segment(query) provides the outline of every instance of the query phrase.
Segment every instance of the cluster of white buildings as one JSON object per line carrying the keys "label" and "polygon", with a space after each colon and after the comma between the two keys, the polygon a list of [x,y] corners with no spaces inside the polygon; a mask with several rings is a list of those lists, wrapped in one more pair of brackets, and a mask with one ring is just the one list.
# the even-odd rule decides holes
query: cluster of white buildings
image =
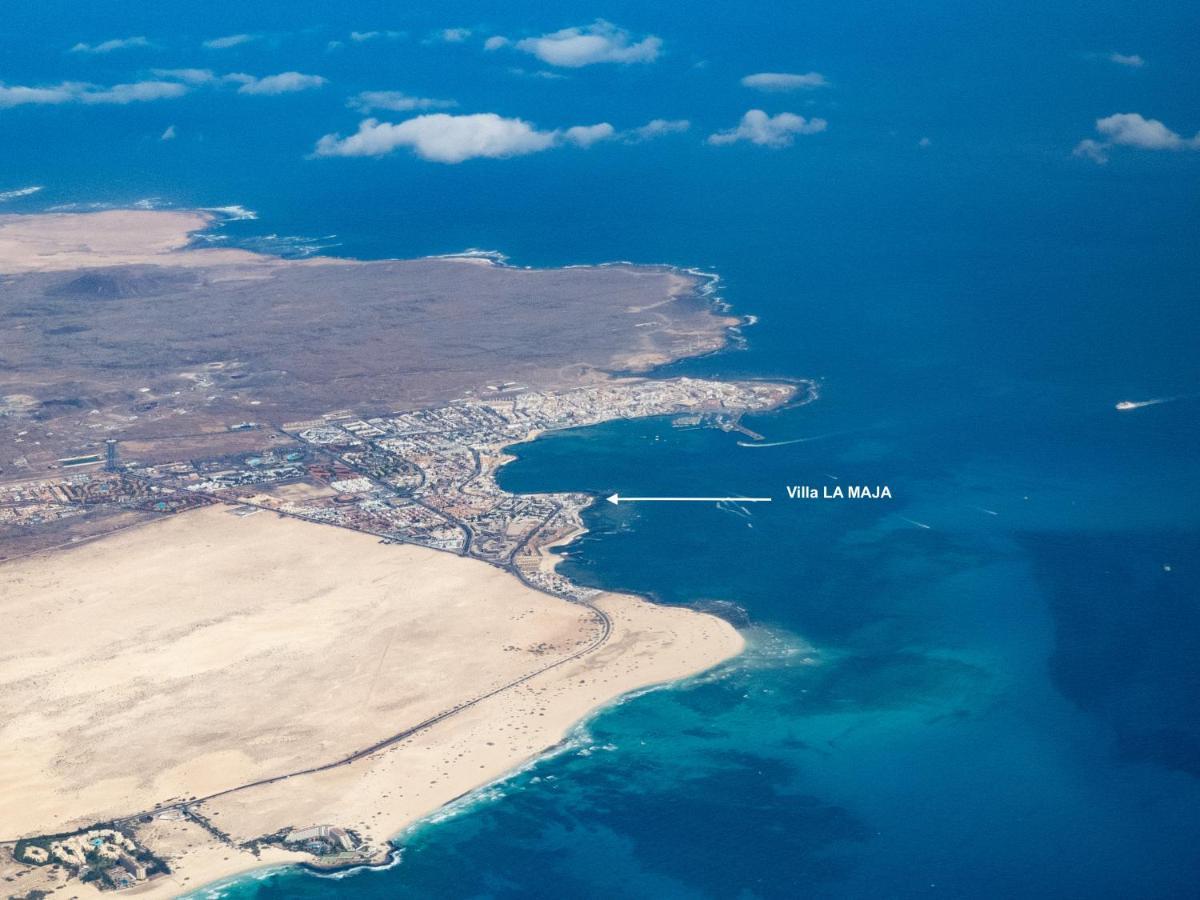
{"label": "cluster of white buildings", "polygon": [[83,877],[94,871],[98,872],[105,886],[115,888],[129,887],[147,878],[147,866],[136,857],[140,850],[133,840],[117,830],[103,828],[91,830],[50,842],[48,847],[29,843],[22,848],[21,859],[38,866],[53,862],[68,868],[76,877]]}

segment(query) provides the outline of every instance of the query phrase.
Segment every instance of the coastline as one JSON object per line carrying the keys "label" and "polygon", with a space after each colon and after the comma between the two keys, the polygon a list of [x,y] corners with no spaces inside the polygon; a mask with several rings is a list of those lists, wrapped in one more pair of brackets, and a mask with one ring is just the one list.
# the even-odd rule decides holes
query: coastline
{"label": "coastline", "polygon": [[[465,720],[450,724],[441,737],[443,742],[466,754],[440,790],[426,791],[417,786],[421,805],[403,810],[391,807],[382,795],[394,783],[395,771],[386,754],[374,760],[364,760],[366,771],[360,776],[356,799],[339,798],[337,806],[356,815],[379,816],[377,830],[383,843],[371,865],[356,863],[348,868],[376,868],[385,866],[397,849],[392,842],[444,812],[448,806],[471,797],[566,749],[573,732],[611,706],[643,692],[690,681],[737,657],[745,647],[744,638],[731,626],[716,617],[680,608],[661,607],[627,595],[606,595],[599,600],[611,611],[626,606],[628,633],[623,637],[633,644],[642,642],[630,633],[653,626],[657,611],[665,611],[690,627],[703,625],[711,637],[700,639],[712,643],[697,656],[691,654],[685,666],[663,656],[655,667],[627,661],[619,668],[614,654],[600,690],[579,690],[568,685],[593,665],[585,660],[537,686],[536,692],[506,704],[509,709],[482,709],[465,716]],[[178,875],[201,888],[211,890],[213,883],[240,879],[256,871],[293,866],[321,875],[323,871],[300,860],[278,859],[264,862],[250,857],[243,860],[194,860],[183,858]],[[522,754],[501,759],[477,751],[487,743],[480,739],[497,720],[537,724],[535,743]],[[223,828],[242,817],[252,822],[259,817],[254,806],[259,799],[251,793],[219,809]],[[437,737],[429,731],[422,740],[431,741],[422,759],[415,761],[422,774],[418,780],[435,771],[426,767]],[[140,897],[171,896],[169,883],[163,892],[149,890],[151,882]],[[292,796],[292,807],[311,807],[306,798]],[[421,751],[415,738],[396,749]],[[294,795],[311,790],[297,783]],[[331,786],[341,783],[336,776],[329,778]],[[476,745],[474,753],[466,750],[469,743]]]}
{"label": "coastline", "polygon": [[[229,842],[217,842],[192,822],[179,819],[171,808],[152,813],[152,823],[137,826],[151,849],[169,858],[173,874],[143,883],[128,891],[142,897],[172,896],[260,869],[304,863],[312,857],[273,846],[259,846],[255,855],[236,845],[285,828],[325,821],[347,822],[363,832],[378,865],[390,857],[393,838],[458,799],[532,764],[562,744],[582,721],[631,693],[693,677],[741,653],[743,637],[725,621],[683,608],[661,607],[627,594],[601,594],[593,604],[611,623],[612,637],[578,657],[537,670],[516,689],[506,690],[382,750],[350,764],[208,800],[183,804],[186,810],[199,810],[203,821],[218,821]],[[232,517],[224,507],[183,513],[161,524],[177,528],[201,522],[210,541],[234,528],[284,529],[293,533],[289,541],[310,536],[325,545],[352,541],[357,566],[365,565],[364,554],[378,552],[390,570],[402,552],[425,557],[433,573],[467,565],[484,578],[520,584],[513,574],[436,551],[381,546],[367,536],[338,530],[331,536],[323,526],[258,516]],[[117,557],[128,560],[136,545],[175,545],[177,540],[163,541],[161,527],[127,531],[114,539],[124,547]],[[291,612],[247,633],[295,642]],[[111,557],[112,545],[91,542],[66,551],[69,564],[88,556],[96,565]],[[588,608],[521,587],[523,597],[537,596],[546,607],[579,616]],[[126,817],[137,809],[113,799],[96,808]],[[6,563],[28,582],[29,563],[45,563],[45,558]],[[268,550],[261,536],[251,541],[256,564]],[[226,766],[242,762],[223,755],[218,778],[227,781]],[[112,816],[84,816],[73,818],[76,826]],[[181,786],[196,784],[190,775],[174,792],[199,793]],[[512,743],[501,749],[494,737],[507,733]],[[150,793],[160,799],[172,793],[163,785]],[[520,626],[524,640],[537,640],[527,625]],[[404,802],[388,798],[403,784]],[[206,646],[190,652],[203,658],[214,650]],[[79,800],[72,793],[66,807],[77,810]],[[168,646],[161,646],[158,653],[178,657]],[[75,883],[83,896],[95,888]],[[472,594],[485,596],[495,589],[478,588]],[[132,571],[146,572],[145,565],[130,564]],[[537,629],[543,628],[544,613],[538,613]],[[133,600],[130,608],[150,606]],[[133,722],[130,731],[147,730]],[[70,623],[59,621],[60,634]],[[112,666],[126,665],[119,656]]]}
{"label": "coastline", "polygon": [[[434,827],[446,819],[469,814],[478,804],[503,801],[503,796],[487,796],[502,785],[542,764],[578,747],[589,723],[613,709],[647,694],[661,690],[687,689],[690,685],[723,676],[723,667],[733,664],[743,656],[750,644],[745,635],[734,629],[741,643],[735,652],[699,670],[666,680],[633,687],[589,709],[565,730],[560,740],[516,762],[507,770],[475,785],[401,826],[390,838],[390,848],[379,862],[354,863],[334,868],[321,868],[303,860],[291,861],[253,862],[241,868],[216,874],[212,880],[177,896],[181,900],[194,900],[226,896],[221,891],[249,880],[260,880],[272,875],[291,871],[319,878],[340,878],[386,871],[403,864],[404,840],[424,828]],[[155,897],[153,893],[143,893],[138,896]],[[706,613],[699,613],[712,618],[720,618]]]}
{"label": "coastline", "polygon": [[[514,623],[531,616],[519,629],[520,640],[533,641],[527,648],[504,646],[503,651],[520,650],[533,660],[550,653],[551,664],[513,668],[510,660],[500,661],[486,684],[476,686],[467,673],[459,673],[463,694],[446,693],[441,672],[428,672],[407,686],[410,693],[438,683],[438,702],[452,704],[444,714],[430,705],[433,700],[373,695],[393,638],[386,638],[366,700],[396,700],[404,710],[400,716],[389,708],[371,710],[378,717],[339,732],[335,722],[308,722],[305,736],[290,732],[283,740],[251,703],[240,721],[196,726],[239,738],[232,747],[195,747],[196,757],[173,764],[142,760],[141,784],[132,784],[127,768],[101,767],[101,775],[80,765],[79,798],[64,781],[53,786],[72,798],[66,810],[39,822],[53,802],[37,796],[41,810],[9,804],[24,835],[49,834],[112,819],[134,829],[152,851],[171,862],[171,874],[142,882],[124,892],[142,897],[177,896],[274,868],[296,866],[321,874],[395,864],[393,840],[452,806],[566,748],[571,734],[606,708],[645,691],[686,682],[740,655],[746,639],[727,621],[687,607],[658,606],[647,598],[588,590],[588,599],[569,602],[530,584],[516,565],[495,567],[436,551],[402,547],[400,552],[428,553],[430,572],[444,573],[465,563],[512,582],[505,591],[522,590],[545,609],[534,617],[532,608],[508,617]],[[200,265],[222,267],[239,278],[254,279],[257,272],[299,265],[353,264],[354,260],[319,256],[301,262],[233,248],[198,248],[193,239],[198,230],[211,226],[220,210],[155,212],[116,210],[85,215],[66,213],[41,216],[24,240],[8,241],[8,256],[0,252],[0,269],[35,272],[127,265]],[[750,320],[728,315],[728,306],[715,297],[717,275],[670,265],[644,267],[624,262],[590,267],[628,267],[633,271],[656,270],[673,284],[662,300],[631,310],[666,320],[655,308],[682,299],[707,309],[720,329],[678,332],[678,347],[626,350],[627,369],[606,371],[607,378],[621,379],[622,371],[645,371],[680,358],[707,355],[738,344],[737,328]],[[176,649],[166,637],[146,639],[141,630],[161,627],[160,622],[135,618],[155,608],[148,597],[117,613],[115,633],[134,633],[161,658],[174,655],[167,667],[187,669],[189,680],[203,681],[224,666],[239,676],[228,683],[256,683],[245,674],[246,660],[223,658],[230,635],[209,634],[207,622],[193,623],[190,650]],[[284,849],[279,836],[295,828],[325,822],[353,828],[361,850],[351,863],[323,866],[306,853]],[[96,725],[77,714],[68,723],[82,730],[68,741],[47,726],[21,733],[27,751],[44,741],[47,752],[81,743],[97,754],[105,751],[91,745]],[[114,541],[125,546],[156,544],[161,528],[138,528],[67,547],[64,554],[103,556]],[[301,647],[312,636],[295,630],[295,610],[265,612],[256,639],[261,649],[270,641],[297,638]],[[572,542],[587,530],[575,509],[574,526],[536,549],[536,568],[553,572],[561,558],[548,551]],[[228,506],[176,515],[166,523],[209,521],[222,533],[231,530]],[[58,769],[61,760],[43,760],[37,775],[16,776],[28,806],[33,808],[39,779]],[[360,566],[374,540],[354,532],[317,539],[327,546],[358,538],[360,548],[349,555]],[[95,246],[74,240],[84,224],[112,222],[111,234]],[[347,646],[378,640],[388,630],[382,626],[341,632]],[[311,654],[309,666],[320,670],[325,681],[342,679],[330,658]],[[491,588],[458,588],[458,599],[494,605]],[[189,706],[177,707],[164,690],[162,702],[179,721],[169,730],[186,729]],[[453,651],[472,662],[488,648],[475,637]],[[442,257],[480,265],[511,267],[502,259],[449,255]],[[117,680],[108,685],[110,703],[122,703],[123,693],[141,701]],[[153,733],[155,722],[147,717],[132,720],[126,733]],[[512,459],[507,448],[536,439],[542,431],[534,431],[515,443],[503,445],[497,467]],[[363,662],[342,656],[337,664],[362,680]],[[378,730],[413,721],[418,723],[388,738]],[[247,572],[227,580],[230,585],[263,581]],[[0,231],[14,219],[29,225],[29,216],[0,216]],[[92,661],[80,658],[62,667],[92,670]],[[73,703],[87,691],[75,683],[65,695]],[[560,617],[549,638],[537,639],[555,614]],[[83,894],[98,892],[91,883],[70,883]],[[310,740],[314,747],[297,756],[292,745]],[[423,648],[407,648],[410,658],[424,661]],[[12,259],[23,256],[34,264],[13,268]],[[135,627],[123,629],[122,613],[134,617]],[[37,673],[16,668],[17,683]],[[497,733],[505,731],[509,746],[498,749]],[[0,759],[0,770],[20,772],[19,767]],[[99,575],[100,594],[115,589]],[[22,569],[30,559],[20,558],[5,563]],[[364,588],[364,593],[386,608],[387,602]],[[404,802],[389,798],[402,785]],[[268,521],[268,515],[252,516],[251,525]],[[318,620],[325,613],[318,603],[311,614]],[[199,670],[186,668],[198,658],[205,661]],[[8,873],[7,861],[0,861],[0,877]],[[297,560],[274,566],[287,571]],[[2,681],[11,683],[15,672],[8,671]],[[54,234],[57,225],[66,225],[66,233]],[[70,681],[54,673],[50,682]],[[398,690],[388,678],[385,690]],[[601,624],[599,637],[588,637]],[[247,564],[267,564],[256,558]]]}
{"label": "coastline", "polygon": [[[378,859],[325,869],[302,859],[298,861],[279,860],[266,863],[248,862],[235,870],[222,871],[216,866],[191,869],[198,876],[209,876],[212,880],[180,896],[188,900],[224,896],[222,889],[231,887],[248,879],[262,879],[276,873],[292,870],[323,879],[388,870],[402,863],[404,838],[422,828],[434,825],[446,818],[467,813],[487,792],[575,746],[577,737],[589,723],[609,710],[647,693],[658,690],[685,689],[691,682],[720,676],[722,667],[743,656],[749,645],[748,637],[734,625],[716,614],[687,607],[662,605],[652,599],[627,592],[602,591],[593,603],[625,603],[645,609],[670,610],[685,616],[697,616],[716,624],[728,643],[723,650],[694,669],[664,678],[653,676],[641,683],[632,683],[613,695],[598,701],[561,727],[557,739],[511,763],[507,768],[468,787],[457,795],[443,799],[422,813],[399,819]],[[590,530],[582,523],[581,509],[576,511],[576,527],[538,548],[542,566],[554,571],[561,560],[552,550],[570,544]],[[535,440],[547,432],[535,431],[504,447],[494,472],[518,458],[509,450]],[[801,403],[811,402],[816,395],[804,398]],[[143,896],[153,897],[158,895],[147,891]],[[603,502],[598,494],[593,502]]]}
{"label": "coastline", "polygon": [[736,631],[744,643],[738,653],[704,670],[669,681],[632,689],[594,708],[572,725],[561,741],[522,761],[500,776],[480,784],[407,825],[392,837],[393,847],[386,860],[377,864],[355,864],[336,869],[321,869],[305,863],[270,863],[232,873],[183,895],[181,900],[198,900],[228,896],[224,891],[250,880],[256,881],[289,871],[319,878],[342,878],[383,872],[402,864],[406,842],[423,829],[433,828],[450,819],[470,814],[482,805],[503,802],[508,793],[501,788],[507,783],[566,753],[581,749],[592,739],[587,729],[592,722],[625,704],[657,691],[685,690],[743,672],[793,666],[818,667],[826,663],[822,651],[798,634],[759,625]]}
{"label": "coastline", "polygon": [[383,872],[402,864],[405,840],[419,831],[460,815],[468,815],[480,804],[502,801],[506,794],[498,790],[504,784],[563,754],[579,748],[584,743],[589,723],[626,703],[653,692],[663,690],[685,689],[727,675],[726,667],[738,665],[752,647],[753,639],[737,629],[743,645],[736,653],[701,670],[666,681],[635,687],[592,708],[570,726],[558,742],[520,761],[498,776],[478,784],[461,794],[447,800],[436,808],[406,824],[391,837],[392,847],[381,862],[356,863],[334,868],[321,868],[303,860],[268,862],[225,873],[212,881],[178,896],[179,900],[198,900],[225,896],[223,890],[251,880],[261,880],[276,874],[294,872],[318,878],[334,879]]}

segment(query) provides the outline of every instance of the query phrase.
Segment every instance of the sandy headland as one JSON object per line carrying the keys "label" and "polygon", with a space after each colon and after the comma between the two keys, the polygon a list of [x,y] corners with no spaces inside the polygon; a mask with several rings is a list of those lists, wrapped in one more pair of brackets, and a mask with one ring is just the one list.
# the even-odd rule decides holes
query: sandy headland
{"label": "sandy headland", "polygon": [[[134,888],[142,896],[168,896],[250,868],[312,858],[273,844],[247,851],[245,842],[303,826],[331,825],[356,831],[367,858],[381,859],[392,836],[442,805],[554,746],[587,713],[631,690],[687,677],[737,655],[743,642],[734,628],[714,617],[614,594],[601,595],[591,607],[553,598],[484,563],[416,547],[385,546],[365,534],[213,505],[85,545],[0,565],[0,611],[10,626],[0,656],[0,840],[62,833],[98,822],[127,818],[139,842],[168,860],[172,873]],[[352,756],[449,711],[444,719],[355,760]],[[23,891],[52,876],[44,869],[26,869]]]}
{"label": "sandy headland", "polygon": [[215,248],[199,251],[189,250],[190,235],[210,227],[215,217],[203,211],[185,210],[180,211],[115,209],[89,213],[51,213],[32,215],[0,215],[0,273],[11,275],[23,273],[61,271],[83,268],[134,265],[188,266],[201,265],[241,265],[260,266],[278,264],[272,257],[229,248]]}

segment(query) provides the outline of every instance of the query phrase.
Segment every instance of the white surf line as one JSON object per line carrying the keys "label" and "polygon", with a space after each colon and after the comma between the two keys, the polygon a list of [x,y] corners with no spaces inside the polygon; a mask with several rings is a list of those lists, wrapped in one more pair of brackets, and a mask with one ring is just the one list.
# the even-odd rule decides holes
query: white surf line
{"label": "white surf line", "polygon": [[747,503],[772,502],[773,498],[769,497],[752,497],[736,496],[714,497],[626,497],[615,493],[605,498],[610,503],[617,505],[623,502],[701,502],[724,503]]}
{"label": "white surf line", "polygon": [[932,528],[930,525],[908,518],[904,516],[897,516],[902,520],[920,528],[928,530]]}
{"label": "white surf line", "polygon": [[238,204],[209,207],[199,207],[200,210],[219,214],[225,217],[222,221],[225,222],[233,221],[256,220],[259,218],[258,213]]}
{"label": "white surf line", "polygon": [[0,192],[0,202],[5,202],[34,194],[44,189],[43,186],[37,185]]}
{"label": "white surf line", "polygon": [[986,508],[979,506],[972,506],[971,508],[984,513],[994,516],[998,516],[999,514],[997,511]]}

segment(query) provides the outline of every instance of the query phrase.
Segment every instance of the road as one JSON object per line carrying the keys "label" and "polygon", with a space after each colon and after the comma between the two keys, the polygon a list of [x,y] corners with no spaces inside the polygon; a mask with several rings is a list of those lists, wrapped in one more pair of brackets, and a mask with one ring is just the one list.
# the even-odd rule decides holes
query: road
{"label": "road", "polygon": [[[580,605],[588,607],[600,627],[598,636],[586,646],[562,658],[469,700],[464,701],[350,754],[325,763],[237,785],[202,797],[159,806],[103,823],[99,823],[77,830],[82,831],[111,824],[133,824],[143,817],[174,809],[184,812],[190,807],[240,792],[330,770],[355,763],[376,754],[485,701],[528,682],[546,672],[567,664],[594,652],[608,642],[612,632],[612,621],[610,616],[592,603],[580,601]],[[15,845],[17,838],[0,840],[0,845]]]}

